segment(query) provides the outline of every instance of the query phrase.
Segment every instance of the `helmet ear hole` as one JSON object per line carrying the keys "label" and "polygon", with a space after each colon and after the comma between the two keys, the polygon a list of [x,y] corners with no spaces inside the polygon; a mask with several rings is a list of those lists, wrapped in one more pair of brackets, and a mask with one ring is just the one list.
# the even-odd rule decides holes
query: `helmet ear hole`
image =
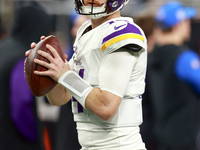
{"label": "helmet ear hole", "polygon": [[120,8],[121,7],[122,8],[126,2],[127,4],[129,0],[108,0],[107,3],[110,8],[111,11],[114,11]]}
{"label": "helmet ear hole", "polygon": [[111,11],[116,10],[114,9],[118,8],[119,3],[118,2],[117,0],[108,0],[108,5]]}

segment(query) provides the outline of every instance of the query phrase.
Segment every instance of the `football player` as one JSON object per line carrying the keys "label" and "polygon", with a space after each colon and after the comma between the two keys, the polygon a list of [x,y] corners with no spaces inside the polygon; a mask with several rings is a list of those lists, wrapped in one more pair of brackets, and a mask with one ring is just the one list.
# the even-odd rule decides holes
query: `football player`
{"label": "football player", "polygon": [[[55,88],[48,93],[46,95],[52,105],[61,105],[67,103],[71,98],[72,102],[72,109],[77,126],[79,141],[83,150],[103,150],[107,149],[112,150],[144,150],[146,149],[141,137],[139,126],[142,122],[142,107],[141,103],[142,99],[141,95],[143,94],[145,86],[145,80],[147,57],[147,43],[146,38],[142,30],[135,24],[130,17],[120,17],[120,10],[127,4],[129,0],[75,0],[75,7],[77,14],[86,15],[90,18],[79,28],[74,45],[74,53],[70,61],[63,62],[59,55],[53,47],[49,45],[46,47],[53,53],[53,57],[42,51],[38,51],[38,54],[48,59],[51,63],[46,63],[37,59],[33,61],[49,69],[46,71],[35,71],[35,75],[49,76],[59,83]],[[31,48],[35,47],[35,43],[32,43]],[[41,39],[46,38],[42,35]],[[28,56],[29,52],[25,54]]]}

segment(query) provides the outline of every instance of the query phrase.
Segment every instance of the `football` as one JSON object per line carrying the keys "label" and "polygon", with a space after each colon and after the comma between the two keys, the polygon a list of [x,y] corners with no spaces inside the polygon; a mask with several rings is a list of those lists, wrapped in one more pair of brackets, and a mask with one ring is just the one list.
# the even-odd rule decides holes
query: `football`
{"label": "football", "polygon": [[41,71],[45,71],[48,69],[34,62],[33,60],[36,58],[38,59],[49,63],[48,59],[47,59],[40,55],[38,55],[37,51],[40,50],[44,51],[48,53],[52,56],[54,56],[53,55],[50,50],[46,48],[46,44],[48,44],[55,48],[58,53],[64,62],[64,54],[58,40],[57,40],[55,36],[51,35],[42,40],[37,43],[34,49],[32,49],[29,55],[26,60],[25,65],[25,73],[27,82],[30,89],[34,96],[40,96],[44,95],[54,88],[56,86],[57,82],[52,79],[51,77],[47,76],[43,76],[35,75],[34,72],[36,70]]}

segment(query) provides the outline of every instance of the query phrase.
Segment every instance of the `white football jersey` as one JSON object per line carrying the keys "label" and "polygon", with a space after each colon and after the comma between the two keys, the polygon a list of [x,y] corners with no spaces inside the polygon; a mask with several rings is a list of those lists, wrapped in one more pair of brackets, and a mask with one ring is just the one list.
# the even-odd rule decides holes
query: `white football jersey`
{"label": "white football jersey", "polygon": [[[91,84],[91,86],[101,88],[99,85],[99,71],[101,67],[102,63],[105,57],[122,47],[126,45],[134,44],[139,45],[142,49],[136,52],[133,51],[136,61],[133,67],[130,79],[124,93],[114,92],[107,87],[103,87],[102,90],[107,90],[112,93],[122,97],[122,101],[116,114],[112,119],[106,121],[97,116],[81,106],[73,97],[72,100],[72,110],[74,114],[74,119],[77,123],[77,127],[79,135],[79,141],[81,145],[87,149],[92,145],[96,145],[95,149],[100,149],[102,144],[114,145],[119,139],[117,138],[121,132],[125,130],[130,133],[137,131],[139,137],[138,127],[142,122],[142,118],[141,95],[143,94],[145,86],[145,80],[147,57],[147,43],[146,38],[142,30],[135,24],[131,18],[125,17],[120,17],[105,22],[99,26],[85,33],[83,32],[91,25],[91,21],[87,20],[79,29],[77,35],[74,45],[74,54],[69,62],[70,68],[78,74],[85,80]],[[126,137],[120,141],[126,141],[124,145],[128,145],[126,139],[128,135],[123,135],[122,133],[121,137]],[[87,141],[90,136],[91,143]],[[96,137],[92,137],[94,132]],[[112,133],[109,137],[108,133]],[[143,144],[140,148],[144,148]],[[109,149],[109,147],[104,147],[104,148]],[[137,137],[136,139],[141,138]],[[120,144],[119,146],[124,144]]]}

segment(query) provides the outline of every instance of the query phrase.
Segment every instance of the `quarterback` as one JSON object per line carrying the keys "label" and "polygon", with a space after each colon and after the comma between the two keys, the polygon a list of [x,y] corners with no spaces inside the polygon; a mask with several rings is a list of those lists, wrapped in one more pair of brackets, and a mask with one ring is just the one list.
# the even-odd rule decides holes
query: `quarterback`
{"label": "quarterback", "polygon": [[[64,63],[54,48],[47,44],[47,48],[53,53],[54,57],[42,51],[38,51],[39,54],[48,59],[51,63],[46,63],[37,59],[33,61],[50,69],[42,72],[35,71],[35,74],[49,76],[59,83],[53,90],[46,94],[49,101],[52,105],[61,105],[66,103],[72,99],[72,110],[74,115],[74,119],[77,123],[78,137],[83,150],[146,150],[145,145],[141,138],[139,126],[142,122],[142,107],[141,103],[142,99],[141,95],[143,94],[145,86],[145,80],[147,57],[147,43],[146,38],[142,30],[135,24],[131,18],[120,16],[120,11],[128,2],[128,0],[75,0],[75,7],[77,14],[86,15],[90,18],[79,28],[74,45],[74,54],[68,63],[67,59]],[[36,43],[32,43],[31,45],[32,49]],[[41,39],[46,38],[42,35]],[[29,52],[25,54],[28,56]]]}

